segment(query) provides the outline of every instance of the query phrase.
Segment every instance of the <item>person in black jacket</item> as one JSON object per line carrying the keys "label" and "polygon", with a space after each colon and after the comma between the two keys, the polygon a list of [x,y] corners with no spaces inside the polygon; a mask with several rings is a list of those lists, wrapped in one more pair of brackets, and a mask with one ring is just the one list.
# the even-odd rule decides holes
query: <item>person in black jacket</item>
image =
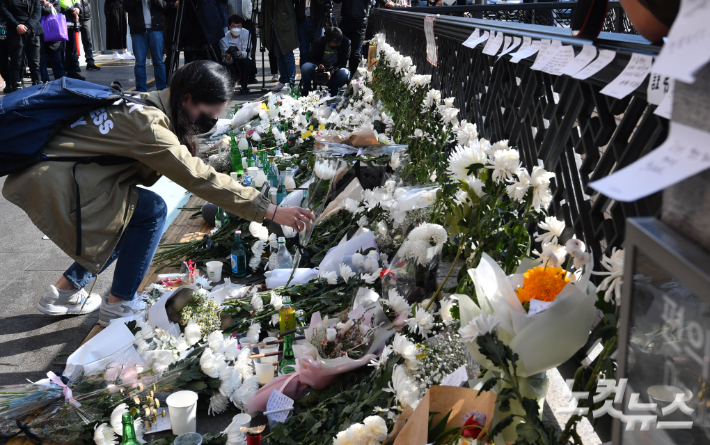
{"label": "person in black jacket", "polygon": [[351,43],[351,50],[349,62],[349,69],[351,76],[355,73],[362,59],[362,48],[365,37],[367,26],[369,13],[371,8],[371,0],[332,0],[336,3],[342,3],[342,12],[341,28],[344,36],[350,39]]}
{"label": "person in black jacket", "polygon": [[23,59],[26,58],[33,85],[41,83],[39,70],[40,54],[40,35],[44,33],[40,22],[41,12],[40,0],[0,0],[0,13],[6,21],[7,30],[8,50],[10,54],[11,80],[12,91],[16,91],[22,87],[22,77]]}
{"label": "person in black jacket", "polygon": [[82,8],[79,17],[79,27],[87,65],[87,70],[93,70],[97,71],[101,69],[95,64],[93,56],[93,50],[91,36],[91,8],[89,0],[81,0]]}
{"label": "person in black jacket", "polygon": [[134,72],[136,79],[136,91],[147,92],[146,60],[149,47],[151,52],[157,91],[167,88],[166,72],[163,57],[164,44],[163,37],[163,24],[161,13],[166,7],[165,0],[123,0],[123,6],[128,15],[128,22],[130,30],[135,58]]}
{"label": "person in black jacket", "polygon": [[[11,77],[7,39],[2,39],[0,42],[0,75],[4,81],[5,85],[3,91],[4,95],[12,92]],[[0,13],[0,25],[5,25],[6,23],[4,16]]]}
{"label": "person in black jacket", "polygon": [[316,39],[311,46],[309,56],[309,61],[301,67],[302,80],[301,89],[303,95],[307,95],[312,89],[312,82],[315,76],[316,69],[323,70],[328,78],[325,84],[330,90],[331,95],[335,96],[339,88],[347,83],[351,77],[349,71],[345,68],[351,55],[351,41],[346,37],[344,37],[342,32],[339,28],[333,27],[325,30],[325,35]]}
{"label": "person in black jacket", "polygon": [[80,73],[79,58],[77,48],[77,33],[79,29],[79,15],[81,11],[81,0],[72,0],[71,5],[66,8],[62,6],[60,12],[64,13],[67,22],[68,30],[68,41],[65,42],[64,65],[67,77],[83,80],[86,80]]}

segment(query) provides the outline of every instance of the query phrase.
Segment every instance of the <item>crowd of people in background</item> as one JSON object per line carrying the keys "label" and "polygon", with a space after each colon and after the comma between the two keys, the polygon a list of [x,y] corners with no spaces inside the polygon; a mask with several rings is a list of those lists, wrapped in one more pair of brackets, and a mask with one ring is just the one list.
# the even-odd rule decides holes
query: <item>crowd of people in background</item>
{"label": "crowd of people in background", "polygon": [[[306,91],[312,90],[314,83],[321,84],[335,92],[349,80],[360,64],[368,17],[373,4],[372,0],[104,0],[105,28],[103,34],[106,49],[111,50],[115,61],[134,61],[135,90],[147,91],[147,65],[152,65],[156,89],[167,87],[169,75],[177,66],[176,57],[182,50],[186,64],[194,60],[207,59],[222,63],[230,73],[237,89],[242,93],[248,93],[248,84],[257,82],[256,52],[259,46],[257,36],[267,51],[274,91],[297,86],[297,65],[295,51],[299,52],[298,67],[301,73],[300,86]],[[0,26],[6,25],[7,38],[0,41],[0,74],[5,81],[4,93],[10,93],[26,86],[50,82],[50,70],[55,80],[64,76],[82,80],[78,48],[82,44],[87,70],[101,70],[95,62],[91,28],[98,18],[92,16],[91,0],[0,0]],[[45,39],[42,18],[55,14],[63,14],[67,25],[66,40]],[[30,82],[22,81],[29,70]]]}

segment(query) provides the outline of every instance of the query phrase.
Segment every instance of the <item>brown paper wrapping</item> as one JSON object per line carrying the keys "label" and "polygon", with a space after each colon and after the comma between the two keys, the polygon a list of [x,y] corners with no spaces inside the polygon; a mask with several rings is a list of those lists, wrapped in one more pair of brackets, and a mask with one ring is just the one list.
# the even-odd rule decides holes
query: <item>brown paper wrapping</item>
{"label": "brown paper wrapping", "polygon": [[[463,416],[471,411],[483,412],[486,416],[485,428],[490,429],[494,411],[496,396],[489,392],[483,392],[478,397],[478,390],[447,386],[432,386],[413,412],[409,407],[402,412],[388,440],[395,436],[394,445],[428,445],[428,420],[430,412],[440,412],[433,419],[434,424],[451,409],[447,427],[462,426],[464,421]],[[404,426],[397,427],[405,422]]]}
{"label": "brown paper wrapping", "polygon": [[316,138],[316,147],[321,148],[324,143],[338,143],[348,145],[354,147],[377,146],[383,145],[377,139],[373,130],[366,127],[362,127],[355,130],[348,135],[329,135]]}

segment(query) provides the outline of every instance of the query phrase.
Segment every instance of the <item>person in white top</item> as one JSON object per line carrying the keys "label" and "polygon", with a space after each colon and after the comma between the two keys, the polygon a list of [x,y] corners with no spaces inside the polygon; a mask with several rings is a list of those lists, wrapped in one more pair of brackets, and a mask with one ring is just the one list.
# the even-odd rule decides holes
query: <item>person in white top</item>
{"label": "person in white top", "polygon": [[237,15],[233,15],[228,20],[229,29],[225,36],[220,41],[220,47],[223,55],[223,64],[230,72],[235,83],[239,80],[241,94],[248,94],[248,81],[250,74],[251,65],[249,56],[251,48],[251,41],[249,31],[243,28],[244,20]]}

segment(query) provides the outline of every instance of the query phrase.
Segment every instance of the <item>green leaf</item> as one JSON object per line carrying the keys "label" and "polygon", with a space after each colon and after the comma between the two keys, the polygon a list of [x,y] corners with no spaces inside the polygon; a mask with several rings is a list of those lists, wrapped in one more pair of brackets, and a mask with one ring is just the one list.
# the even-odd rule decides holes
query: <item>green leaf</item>
{"label": "green leaf", "polygon": [[510,415],[505,417],[498,422],[495,426],[493,426],[488,434],[489,439],[495,438],[499,434],[512,423],[514,419],[514,415]]}
{"label": "green leaf", "polygon": [[489,391],[503,378],[499,377],[492,377],[489,379],[483,384],[478,393],[477,396],[481,394],[483,392]]}
{"label": "green leaf", "polygon": [[536,445],[541,438],[539,433],[535,427],[529,423],[521,422],[516,427],[516,432],[518,437],[515,443],[523,445]]}
{"label": "green leaf", "polygon": [[434,442],[444,431],[449,420],[450,415],[453,410],[449,410],[446,414],[441,417],[438,422],[433,425],[430,424],[433,420],[433,416],[438,413],[431,413],[429,422],[430,426],[428,433],[428,443]]}

